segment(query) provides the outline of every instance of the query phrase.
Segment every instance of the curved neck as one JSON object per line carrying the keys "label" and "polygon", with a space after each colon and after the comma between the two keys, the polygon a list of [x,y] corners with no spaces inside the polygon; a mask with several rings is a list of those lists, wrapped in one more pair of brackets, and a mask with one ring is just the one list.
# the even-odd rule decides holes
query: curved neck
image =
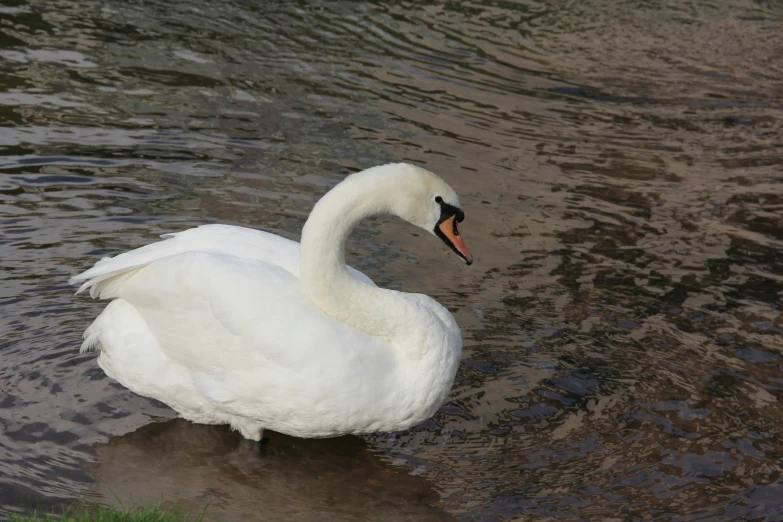
{"label": "curved neck", "polygon": [[370,334],[392,340],[405,331],[406,323],[416,315],[410,304],[400,293],[374,287],[357,280],[349,274],[345,261],[345,244],[351,231],[363,218],[380,214],[396,214],[389,203],[389,191],[399,186],[399,179],[394,180],[393,172],[386,169],[390,175],[384,175],[383,166],[354,174],[339,184],[324,196],[314,207],[303,229],[300,254],[300,274],[303,294],[314,306],[335,319]]}

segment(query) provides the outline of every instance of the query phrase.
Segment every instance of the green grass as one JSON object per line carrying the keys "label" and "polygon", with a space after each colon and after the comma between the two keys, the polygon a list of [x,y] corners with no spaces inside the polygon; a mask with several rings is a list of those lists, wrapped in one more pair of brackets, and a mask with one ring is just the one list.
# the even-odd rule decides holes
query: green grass
{"label": "green grass", "polygon": [[120,511],[93,505],[80,505],[61,515],[48,514],[36,512],[24,515],[11,515],[8,522],[203,522],[203,513],[196,516],[185,513],[179,509],[169,510],[163,510],[160,506],[150,507],[139,507]]}

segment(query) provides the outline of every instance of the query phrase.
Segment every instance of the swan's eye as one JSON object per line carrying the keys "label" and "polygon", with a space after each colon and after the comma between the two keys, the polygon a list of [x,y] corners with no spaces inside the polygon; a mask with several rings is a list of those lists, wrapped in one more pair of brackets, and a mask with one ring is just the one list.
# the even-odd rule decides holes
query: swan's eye
{"label": "swan's eye", "polygon": [[443,201],[442,197],[436,195],[435,201],[440,204],[441,215],[437,223],[439,225],[448,219],[454,217],[453,224],[454,222],[454,233],[457,234],[456,227],[456,222],[462,222],[464,218],[464,214],[462,210],[454,206]]}

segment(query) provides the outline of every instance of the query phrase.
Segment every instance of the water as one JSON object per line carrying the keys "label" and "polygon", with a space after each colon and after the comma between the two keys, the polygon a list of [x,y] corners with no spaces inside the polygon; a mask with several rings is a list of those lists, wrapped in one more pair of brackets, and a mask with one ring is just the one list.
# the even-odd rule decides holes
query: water
{"label": "water", "polygon": [[[58,507],[83,496],[102,502],[160,500],[225,520],[603,520],[783,520],[782,420],[783,177],[782,5],[778,2],[688,2],[558,1],[410,3],[227,2],[106,2],[4,2],[0,15],[0,514],[33,506]],[[414,161],[444,176],[460,195],[467,216],[462,229],[477,262],[468,269],[439,242],[396,220],[372,219],[352,235],[350,261],[385,287],[430,294],[453,311],[464,331],[465,355],[450,400],[433,419],[409,432],[309,441],[274,435],[262,455],[224,427],[199,426],[175,419],[166,406],[136,396],[104,377],[91,354],[78,355],[81,332],[104,305],[73,295],[66,279],[106,256],[151,242],[159,234],[213,221],[250,226],[295,238],[316,199],[351,171],[394,160]]]}

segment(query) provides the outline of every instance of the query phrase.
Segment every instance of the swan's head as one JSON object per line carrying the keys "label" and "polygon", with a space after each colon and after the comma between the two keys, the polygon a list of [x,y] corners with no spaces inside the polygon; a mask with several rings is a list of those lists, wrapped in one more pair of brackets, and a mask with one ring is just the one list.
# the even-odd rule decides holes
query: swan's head
{"label": "swan's head", "polygon": [[430,171],[408,164],[395,164],[386,166],[394,169],[394,186],[386,195],[391,202],[391,211],[403,219],[426,230],[439,238],[469,265],[474,261],[460,233],[458,225],[465,218],[457,195],[453,189],[439,177]]}

